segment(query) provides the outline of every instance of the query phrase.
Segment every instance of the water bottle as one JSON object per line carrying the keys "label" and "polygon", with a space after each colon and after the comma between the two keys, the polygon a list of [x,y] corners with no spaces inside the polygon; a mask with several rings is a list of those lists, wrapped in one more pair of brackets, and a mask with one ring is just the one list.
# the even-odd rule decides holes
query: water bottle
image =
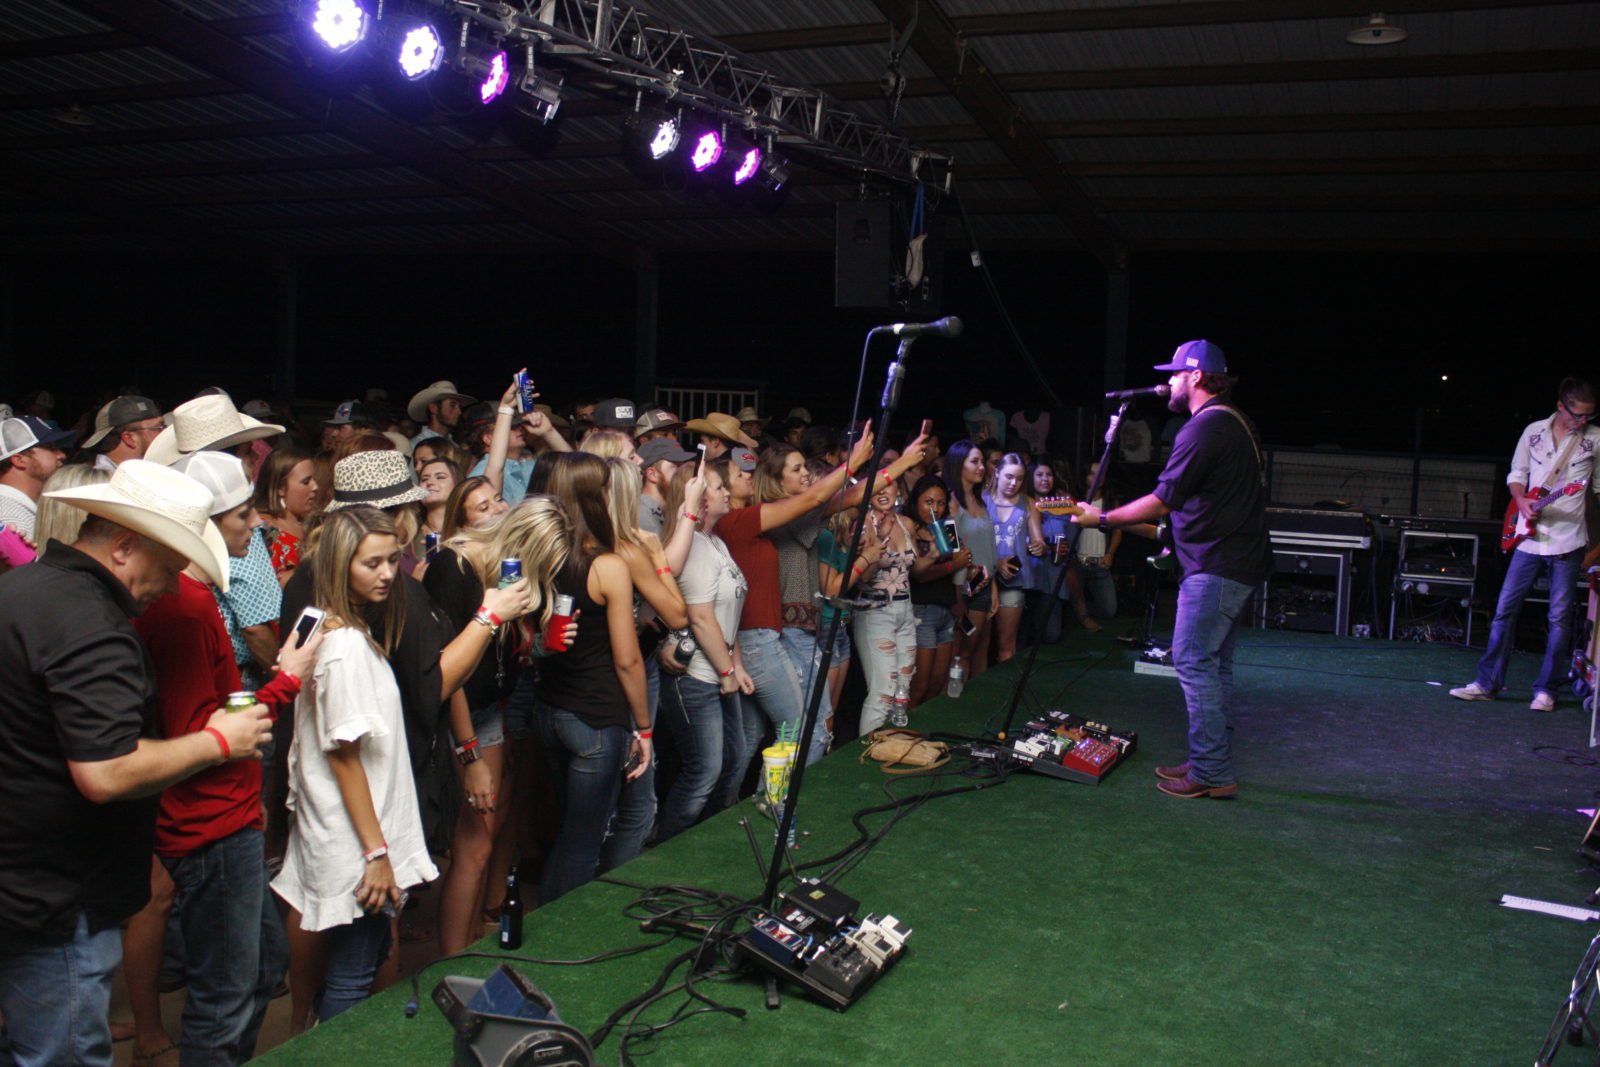
{"label": "water bottle", "polygon": [[889,718],[889,724],[894,727],[908,727],[909,694],[906,682],[903,676],[898,681],[893,697]]}
{"label": "water bottle", "polygon": [[523,937],[523,919],[524,909],[520,894],[520,888],[517,868],[512,866],[507,881],[506,895],[500,911],[499,922],[498,944],[501,949],[509,951],[520,949]]}
{"label": "water bottle", "polygon": [[963,692],[965,674],[959,654],[953,660],[948,677],[947,692],[950,697],[955,698],[960,696]]}

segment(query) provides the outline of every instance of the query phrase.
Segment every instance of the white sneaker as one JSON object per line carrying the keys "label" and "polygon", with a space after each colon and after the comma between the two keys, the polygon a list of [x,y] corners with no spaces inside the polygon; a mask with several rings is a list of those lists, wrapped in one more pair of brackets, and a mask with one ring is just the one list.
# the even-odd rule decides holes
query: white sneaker
{"label": "white sneaker", "polygon": [[1449,695],[1455,698],[1463,700],[1495,700],[1495,695],[1483,688],[1475,681],[1465,686],[1449,690]]}
{"label": "white sneaker", "polygon": [[1555,707],[1555,701],[1552,695],[1543,691],[1537,691],[1529,706],[1530,710],[1542,712],[1554,711]]}

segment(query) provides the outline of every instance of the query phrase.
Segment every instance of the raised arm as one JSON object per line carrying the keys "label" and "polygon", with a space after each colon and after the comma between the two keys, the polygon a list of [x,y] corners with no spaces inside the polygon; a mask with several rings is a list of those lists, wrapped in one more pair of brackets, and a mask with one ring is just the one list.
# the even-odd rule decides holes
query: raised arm
{"label": "raised arm", "polygon": [[782,500],[759,505],[761,530],[765,532],[793,521],[806,513],[824,504],[842,488],[851,474],[869,461],[873,446],[873,435],[869,424],[845,463],[801,492]]}

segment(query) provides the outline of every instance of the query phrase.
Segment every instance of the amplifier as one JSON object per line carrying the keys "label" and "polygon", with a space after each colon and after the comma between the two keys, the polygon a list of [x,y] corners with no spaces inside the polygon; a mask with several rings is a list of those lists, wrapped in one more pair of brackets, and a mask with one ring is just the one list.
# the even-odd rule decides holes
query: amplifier
{"label": "amplifier", "polygon": [[1267,507],[1266,514],[1270,537],[1274,545],[1356,549],[1366,549],[1371,547],[1371,534],[1367,517],[1362,511],[1330,510],[1311,508]]}
{"label": "amplifier", "polygon": [[1473,563],[1450,557],[1435,557],[1423,555],[1413,555],[1400,560],[1400,570],[1404,576],[1418,578],[1432,577],[1471,581],[1476,578],[1476,567]]}
{"label": "amplifier", "polygon": [[1402,528],[1400,535],[1398,576],[1405,578],[1435,578],[1471,582],[1477,577],[1479,536],[1473,533]]}

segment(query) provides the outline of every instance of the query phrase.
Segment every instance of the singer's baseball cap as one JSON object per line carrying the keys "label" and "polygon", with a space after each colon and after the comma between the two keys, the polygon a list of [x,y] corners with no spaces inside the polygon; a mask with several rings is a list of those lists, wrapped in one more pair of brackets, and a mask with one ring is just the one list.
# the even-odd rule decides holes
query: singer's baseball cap
{"label": "singer's baseball cap", "polygon": [[1176,349],[1170,362],[1152,368],[1159,371],[1174,371],[1197,370],[1207,373],[1227,374],[1227,367],[1224,352],[1218,347],[1207,340],[1192,340],[1181,345]]}

